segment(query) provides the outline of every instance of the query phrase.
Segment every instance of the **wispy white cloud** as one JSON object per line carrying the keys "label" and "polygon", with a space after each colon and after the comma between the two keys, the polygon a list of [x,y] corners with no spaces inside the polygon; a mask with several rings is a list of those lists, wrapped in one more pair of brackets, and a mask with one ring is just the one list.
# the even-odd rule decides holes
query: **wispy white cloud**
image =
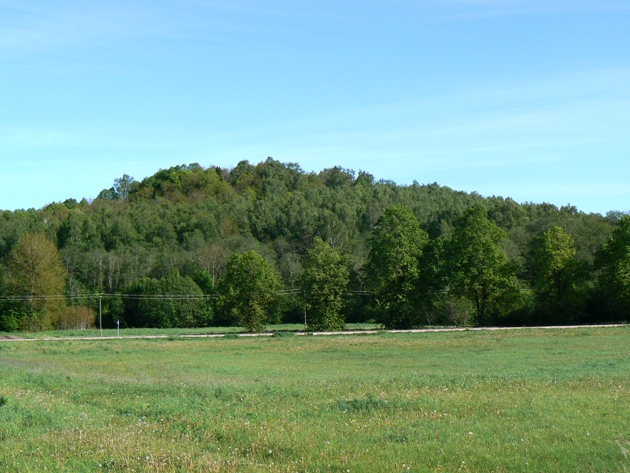
{"label": "wispy white cloud", "polygon": [[83,46],[108,40],[138,35],[147,30],[148,24],[141,21],[140,12],[129,9],[107,8],[94,4],[87,3],[68,6],[56,3],[16,6],[10,12],[4,7],[0,11],[4,10],[0,24],[0,51],[6,54],[21,54],[28,52],[50,51],[66,45]]}
{"label": "wispy white cloud", "polygon": [[[276,34],[280,31],[292,29],[291,22],[309,15],[318,15],[322,21],[330,21],[325,9],[335,6],[333,2],[315,7],[307,3],[275,1],[262,3],[239,0],[158,0],[147,3],[142,2],[91,0],[83,2],[72,2],[65,0],[55,2],[4,0],[0,2],[0,52],[6,55],[11,53],[18,54],[28,51],[47,51],[63,46],[78,47],[136,38],[153,37],[209,38],[220,41],[235,34],[252,33]],[[392,19],[393,12],[406,13],[407,20],[419,21],[423,19],[439,17],[444,19],[464,17],[516,15],[535,13],[583,11],[630,11],[630,3],[625,0],[486,0],[430,0],[426,2],[402,1],[395,8],[384,5],[374,8],[383,18]],[[345,17],[355,10],[349,7],[336,13]]]}
{"label": "wispy white cloud", "polygon": [[515,157],[522,162],[534,162],[544,155],[557,161],[559,155],[568,155],[583,146],[605,145],[614,142],[630,142],[624,130],[630,125],[630,86],[626,79],[630,74],[630,68],[615,69],[541,78],[520,83],[485,83],[464,91],[435,93],[429,96],[419,94],[404,101],[305,119],[267,125],[257,130],[247,130],[244,134],[272,142],[290,141],[314,148],[321,146],[355,150],[354,154],[400,153],[409,156],[421,157],[429,162],[433,159],[441,168],[453,163],[478,166],[469,156],[487,155],[484,166],[492,162],[502,166],[518,164]]}
{"label": "wispy white cloud", "polygon": [[[516,83],[483,83],[464,91],[412,95],[402,101],[347,110],[337,110],[315,116],[292,116],[287,120],[259,123],[249,126],[206,128],[201,124],[194,128],[178,127],[108,124],[104,131],[89,125],[82,129],[45,129],[10,127],[0,128],[0,143],[6,148],[80,147],[84,148],[127,149],[197,154],[200,150],[219,149],[226,151],[231,148],[243,154],[280,146],[301,155],[304,148],[315,154],[336,153],[340,156],[391,155],[422,158],[441,167],[456,163],[474,166],[495,164],[499,166],[516,165],[515,157],[526,162],[535,162],[541,159],[554,159],[581,147],[614,142],[630,142],[625,132],[630,124],[630,85],[625,79],[630,76],[630,67],[542,78]],[[486,161],[472,162],[469,157],[484,154]]]}
{"label": "wispy white cloud", "polygon": [[222,1],[175,1],[165,0],[147,3],[91,1],[83,2],[36,2],[26,3],[9,0],[0,2],[0,53],[13,55],[31,52],[49,51],[63,47],[86,47],[141,38],[209,38],[220,41],[231,35],[256,32],[272,33],[277,25],[266,24],[262,19],[292,15],[291,11],[274,6],[264,8],[241,1],[228,2]]}

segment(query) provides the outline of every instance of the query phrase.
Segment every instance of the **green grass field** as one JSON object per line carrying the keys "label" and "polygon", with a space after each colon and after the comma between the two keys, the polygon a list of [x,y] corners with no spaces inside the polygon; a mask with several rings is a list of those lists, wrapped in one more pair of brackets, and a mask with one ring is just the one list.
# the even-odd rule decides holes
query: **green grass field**
{"label": "green grass field", "polygon": [[534,471],[583,472],[630,471],[630,327],[553,330],[530,330],[319,337],[303,336],[252,338],[0,342],[0,471],[16,472],[67,471],[341,471],[345,472],[438,471]]}

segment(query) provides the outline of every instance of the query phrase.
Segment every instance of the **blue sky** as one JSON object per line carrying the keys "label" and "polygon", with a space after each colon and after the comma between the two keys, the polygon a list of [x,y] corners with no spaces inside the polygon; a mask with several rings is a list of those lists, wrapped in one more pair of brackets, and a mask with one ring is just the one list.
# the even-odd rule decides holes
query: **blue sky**
{"label": "blue sky", "polygon": [[283,162],[296,162],[309,172],[339,165],[403,184],[437,182],[450,188],[529,201],[576,205],[581,211],[605,213],[610,210],[630,211],[630,0],[533,0],[243,1],[239,0],[67,1],[0,0],[0,209],[36,208],[69,198],[92,198],[125,173],[140,180],[164,167],[192,163],[230,167],[245,159],[255,164],[271,156]]}

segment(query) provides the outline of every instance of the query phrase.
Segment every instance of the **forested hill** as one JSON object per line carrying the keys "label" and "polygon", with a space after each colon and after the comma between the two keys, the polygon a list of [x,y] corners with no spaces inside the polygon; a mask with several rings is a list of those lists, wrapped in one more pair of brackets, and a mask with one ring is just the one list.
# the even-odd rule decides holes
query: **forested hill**
{"label": "forested hill", "polygon": [[[159,282],[175,274],[206,294],[213,294],[231,254],[254,250],[270,263],[284,289],[296,288],[306,253],[318,237],[343,256],[350,267],[348,292],[371,291],[370,275],[365,272],[373,243],[373,233],[386,208],[403,207],[411,210],[430,245],[439,246],[453,238],[469,208],[483,209],[484,218],[503,231],[500,246],[512,266],[520,294],[535,289],[540,272],[535,261],[535,253],[545,232],[558,227],[569,236],[576,260],[588,274],[581,287],[590,294],[578,317],[584,319],[611,317],[589,307],[593,300],[592,292],[597,286],[596,254],[624,217],[612,212],[605,216],[584,213],[571,206],[558,208],[552,204],[517,203],[512,200],[456,191],[436,184],[401,186],[389,181],[376,181],[371,174],[336,167],[316,173],[306,173],[296,164],[286,164],[270,159],[257,165],[243,161],[231,170],[194,164],[178,166],[163,170],[139,182],[126,175],[116,180],[112,188],[103,190],[93,202],[69,200],[39,209],[0,212],[0,258],[3,284],[5,329],[10,312],[12,328],[22,316],[8,296],[20,291],[14,256],[26,235],[42,235],[59,250],[65,272],[63,292],[71,306],[79,295],[91,294],[122,295],[138,289],[139,280]],[[358,320],[375,317],[369,296],[352,296],[344,305],[345,320]],[[103,300],[108,320],[116,318],[132,323],[123,297],[112,296]],[[275,305],[275,319],[295,320],[302,311],[295,303],[285,301]],[[531,301],[521,302],[519,310],[501,310],[502,317],[532,317]],[[446,317],[436,306],[434,321]],[[457,300],[450,300],[454,306],[446,311],[453,317]],[[448,292],[447,284],[435,290],[441,294]],[[430,315],[413,323],[432,322]],[[82,302],[93,307],[93,298]]]}

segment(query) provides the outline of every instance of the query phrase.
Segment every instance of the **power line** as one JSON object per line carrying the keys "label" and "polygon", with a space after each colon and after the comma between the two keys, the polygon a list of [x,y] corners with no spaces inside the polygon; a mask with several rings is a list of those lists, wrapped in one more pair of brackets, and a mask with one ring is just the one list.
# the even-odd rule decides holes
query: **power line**
{"label": "power line", "polygon": [[177,300],[199,300],[217,298],[217,294],[204,295],[196,294],[104,294],[83,294],[61,295],[31,295],[0,296],[0,300],[13,301],[28,301],[51,300],[59,300],[112,299],[117,298],[134,299]]}
{"label": "power line", "polygon": [[[71,294],[65,295],[61,294],[43,295],[16,295],[4,296],[0,295],[0,300],[7,301],[32,301],[55,300],[84,300],[113,299],[117,298],[135,300],[212,300],[220,297],[220,294],[139,294],[107,293],[97,294],[89,293],[83,294]],[[296,295],[301,294],[302,290],[295,288],[279,290],[278,295]],[[370,291],[350,291],[345,293],[346,296],[361,295],[369,295]]]}

